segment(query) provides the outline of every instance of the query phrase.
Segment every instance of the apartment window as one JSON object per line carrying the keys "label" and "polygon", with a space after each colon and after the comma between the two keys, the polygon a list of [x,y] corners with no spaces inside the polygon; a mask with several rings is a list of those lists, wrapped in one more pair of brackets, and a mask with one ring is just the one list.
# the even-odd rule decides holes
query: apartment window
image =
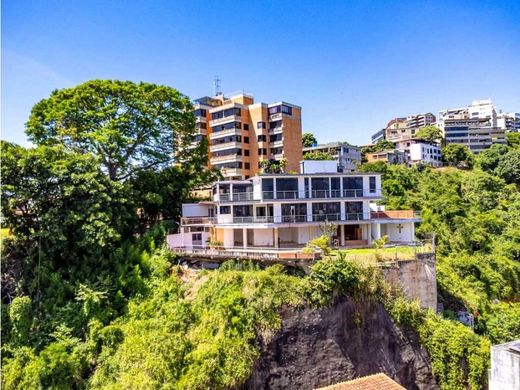
{"label": "apartment window", "polygon": [[258,142],[266,142],[267,138],[267,136],[263,134],[260,135],[259,134],[257,138]]}
{"label": "apartment window", "polygon": [[244,137],[244,141],[242,141],[246,144],[249,144],[249,137]]}
{"label": "apartment window", "polygon": [[330,202],[328,203],[313,203],[312,206],[313,221],[326,221],[324,220],[332,221],[339,220],[340,214],[340,202]]}
{"label": "apartment window", "polygon": [[283,134],[277,134],[273,135],[270,135],[270,142],[274,142],[283,140]]}
{"label": "apartment window", "polygon": [[282,113],[289,115],[292,115],[292,107],[286,105],[282,105],[281,108]]}
{"label": "apartment window", "polygon": [[198,240],[198,242],[202,241],[202,234],[200,233],[196,233],[192,234],[192,240],[193,242],[197,242]]}
{"label": "apartment window", "polygon": [[372,176],[370,176],[369,179],[369,189],[370,193],[375,193],[376,191],[376,177]]}
{"label": "apartment window", "polygon": [[245,169],[249,170],[250,168],[250,163],[244,163],[244,169]]}
{"label": "apartment window", "polygon": [[244,152],[244,156],[249,156],[250,155],[250,151],[247,149],[245,149]]}
{"label": "apartment window", "polygon": [[194,115],[197,117],[206,117],[207,113],[208,112],[204,109],[198,109],[194,111]]}
{"label": "apartment window", "polygon": [[353,197],[362,196],[363,184],[363,178],[361,177],[346,177],[344,178],[343,179],[343,186],[344,196]]}
{"label": "apartment window", "polygon": [[332,177],[331,180],[331,189],[332,197],[341,197],[340,180],[340,178],[334,177]]}
{"label": "apartment window", "polygon": [[282,222],[307,222],[307,207],[306,203],[297,203],[295,204],[283,204],[281,209],[282,213]]}
{"label": "apartment window", "polygon": [[265,148],[259,148],[258,151],[258,155],[267,155],[267,149]]}
{"label": "apartment window", "polygon": [[274,180],[271,178],[265,178],[263,179],[262,180],[262,186],[263,198],[266,199],[273,199],[274,185]]}
{"label": "apartment window", "polygon": [[229,206],[220,206],[220,214],[231,214],[231,207]]}
{"label": "apartment window", "polygon": [[249,125],[248,124],[244,124],[243,127],[244,130],[247,131],[249,130]]}
{"label": "apartment window", "polygon": [[198,142],[202,141],[203,139],[208,138],[204,135],[199,134],[195,136],[195,141]]}
{"label": "apartment window", "polygon": [[282,121],[273,121],[269,123],[269,129],[273,129],[279,127],[283,126],[282,125]]}
{"label": "apartment window", "polygon": [[298,179],[294,178],[280,178],[276,180],[277,190],[277,199],[292,199],[297,198],[298,186]]}
{"label": "apartment window", "polygon": [[207,129],[207,124],[202,122],[198,122],[197,124],[196,122],[196,128],[203,129]]}
{"label": "apartment window", "polygon": [[345,204],[346,220],[356,220],[363,219],[363,202],[346,202]]}
{"label": "apartment window", "polygon": [[265,129],[266,127],[266,122],[257,122],[257,128],[260,129]]}

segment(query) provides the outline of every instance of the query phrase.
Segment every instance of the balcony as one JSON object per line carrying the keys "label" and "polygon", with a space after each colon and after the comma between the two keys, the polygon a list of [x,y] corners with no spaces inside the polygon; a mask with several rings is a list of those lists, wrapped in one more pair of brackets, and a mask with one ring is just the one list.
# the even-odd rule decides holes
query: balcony
{"label": "balcony", "polygon": [[335,214],[323,214],[301,215],[264,216],[245,216],[235,217],[228,223],[239,224],[253,224],[258,223],[267,224],[298,223],[321,222],[327,222],[325,221],[334,222],[365,221],[370,219],[370,213],[349,213],[343,214],[337,213]]}
{"label": "balcony", "polygon": [[281,120],[282,118],[282,113],[280,112],[278,113],[269,115],[269,121],[274,121]]}
{"label": "balcony", "polygon": [[210,146],[210,152],[215,152],[230,149],[241,149],[242,147],[242,142],[238,142],[234,141],[236,142],[229,142]]}
{"label": "balcony", "polygon": [[209,136],[210,140],[211,140],[227,136],[240,135],[241,135],[242,131],[241,129],[231,128],[233,129],[229,129],[216,132],[212,132]]}
{"label": "balcony", "polygon": [[346,190],[323,190],[301,191],[262,191],[262,199],[270,200],[274,199],[278,200],[289,199],[331,199],[354,198],[368,198],[373,197],[377,198],[381,197],[381,190],[379,189],[374,190],[362,189],[350,189]]}
{"label": "balcony", "polygon": [[200,225],[210,225],[216,222],[216,218],[212,217],[185,217],[181,218],[181,226]]}
{"label": "balcony", "polygon": [[227,193],[218,195],[215,200],[217,201],[224,202],[237,202],[254,200],[253,197],[253,192],[244,192],[240,193],[235,193],[231,194]]}
{"label": "balcony", "polygon": [[282,133],[284,128],[283,126],[284,125],[273,128],[270,128],[268,131],[269,134],[278,134]]}
{"label": "balcony", "polygon": [[211,121],[209,123],[211,127],[212,127],[230,122],[240,122],[241,120],[241,116],[239,115],[231,115],[221,118],[209,120]]}
{"label": "balcony", "polygon": [[270,147],[274,148],[283,147],[283,140],[277,140],[279,141],[270,142]]}
{"label": "balcony", "polygon": [[228,154],[230,155],[220,156],[212,156],[210,159],[211,164],[214,165],[217,163],[232,162],[240,162],[242,161],[242,157],[241,155],[233,154]]}
{"label": "balcony", "polygon": [[226,178],[235,177],[239,177],[243,175],[243,170],[240,168],[222,168],[221,170],[224,177]]}

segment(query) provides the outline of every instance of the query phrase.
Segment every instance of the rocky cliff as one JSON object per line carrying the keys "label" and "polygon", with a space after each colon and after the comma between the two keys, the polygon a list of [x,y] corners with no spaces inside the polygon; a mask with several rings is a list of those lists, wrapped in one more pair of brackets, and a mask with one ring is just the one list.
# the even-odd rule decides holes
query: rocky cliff
{"label": "rocky cliff", "polygon": [[408,389],[434,389],[439,388],[432,374],[430,361],[426,352],[419,344],[417,336],[414,332],[399,328],[393,321],[381,303],[366,300],[356,301],[346,298],[339,298],[329,307],[321,310],[307,308],[295,309],[286,309],[282,314],[282,328],[274,335],[261,339],[261,355],[245,387],[251,389],[311,389],[379,372],[383,372]]}

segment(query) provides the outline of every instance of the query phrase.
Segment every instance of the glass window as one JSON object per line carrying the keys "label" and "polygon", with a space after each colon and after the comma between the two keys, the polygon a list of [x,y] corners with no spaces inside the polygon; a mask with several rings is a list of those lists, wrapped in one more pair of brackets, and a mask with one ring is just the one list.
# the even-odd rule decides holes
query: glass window
{"label": "glass window", "polygon": [[244,130],[247,131],[249,130],[249,125],[248,124],[244,124],[243,127]]}
{"label": "glass window", "polygon": [[271,178],[266,178],[262,179],[262,186],[263,198],[266,199],[274,199],[273,195],[274,189],[274,180]]}
{"label": "glass window", "polygon": [[372,176],[370,176],[369,179],[369,189],[370,193],[375,193],[376,191],[376,177]]}
{"label": "glass window", "polygon": [[249,144],[249,137],[244,137],[244,141],[242,141],[246,144]]}
{"label": "glass window", "polygon": [[346,220],[359,220],[363,219],[363,202],[346,202],[345,204]]}
{"label": "glass window", "polygon": [[340,202],[329,202],[327,203],[313,203],[312,206],[313,221],[323,221],[327,220],[331,221],[340,220]]}
{"label": "glass window", "polygon": [[250,151],[247,149],[245,149],[244,152],[244,156],[249,156],[250,155]]}
{"label": "glass window", "polygon": [[296,203],[294,204],[282,204],[282,222],[307,222],[307,205],[304,203]]}
{"label": "glass window", "polygon": [[263,134],[259,135],[258,136],[258,142],[265,142],[267,140],[267,136]]}
{"label": "glass window", "polygon": [[363,178],[361,177],[357,177],[353,176],[355,177],[347,177],[343,178],[343,186],[344,196],[349,197],[359,197],[363,195]]}
{"label": "glass window", "polygon": [[311,179],[312,195],[313,198],[328,198],[329,196],[329,178],[327,177],[320,177]]}
{"label": "glass window", "polygon": [[298,178],[276,178],[277,195],[277,199],[292,199],[297,198],[298,188]]}
{"label": "glass window", "polygon": [[245,163],[245,165],[244,169],[250,169],[250,163]]}
{"label": "glass window", "polygon": [[230,214],[231,212],[231,207],[229,206],[220,206],[220,214]]}
{"label": "glass window", "polygon": [[257,122],[257,128],[260,129],[265,129],[266,127],[266,122]]}
{"label": "glass window", "polygon": [[332,177],[331,180],[331,191],[332,197],[341,197],[340,180],[340,178],[338,177]]}

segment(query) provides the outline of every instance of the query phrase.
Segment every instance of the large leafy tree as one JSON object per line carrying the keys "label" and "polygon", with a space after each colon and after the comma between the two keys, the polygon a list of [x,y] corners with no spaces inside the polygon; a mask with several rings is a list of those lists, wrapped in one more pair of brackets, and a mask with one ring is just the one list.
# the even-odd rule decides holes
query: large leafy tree
{"label": "large leafy tree", "polygon": [[501,144],[492,144],[491,147],[478,154],[476,158],[476,165],[483,170],[487,172],[492,173],[498,166],[502,158],[506,155],[508,151],[508,146]]}
{"label": "large leafy tree", "polygon": [[43,144],[50,145],[61,144],[70,150],[83,153],[90,152],[98,157],[111,180],[120,180],[128,177],[137,170],[153,168],[169,165],[175,158],[182,160],[189,144],[193,141],[195,133],[195,122],[189,98],[170,87],[141,82],[137,84],[129,81],[105,80],[92,80],[72,88],[55,90],[50,97],[41,101],[34,106],[26,126],[26,132],[31,140],[38,145]]}
{"label": "large leafy tree", "polygon": [[419,129],[415,135],[415,138],[423,140],[432,143],[440,141],[442,138],[442,131],[437,127],[432,125],[428,125],[423,127]]}
{"label": "large leafy tree", "polygon": [[501,177],[508,183],[513,183],[520,187],[520,150],[510,150],[500,161],[496,169],[496,173]]}
{"label": "large leafy tree", "polygon": [[473,164],[474,158],[470,150],[466,146],[457,144],[450,144],[442,149],[442,157],[443,161],[451,165],[455,166],[471,168]]}
{"label": "large leafy tree", "polygon": [[317,140],[315,136],[311,133],[305,132],[307,133],[303,133],[302,138],[302,143],[303,147],[312,147],[317,145]]}

